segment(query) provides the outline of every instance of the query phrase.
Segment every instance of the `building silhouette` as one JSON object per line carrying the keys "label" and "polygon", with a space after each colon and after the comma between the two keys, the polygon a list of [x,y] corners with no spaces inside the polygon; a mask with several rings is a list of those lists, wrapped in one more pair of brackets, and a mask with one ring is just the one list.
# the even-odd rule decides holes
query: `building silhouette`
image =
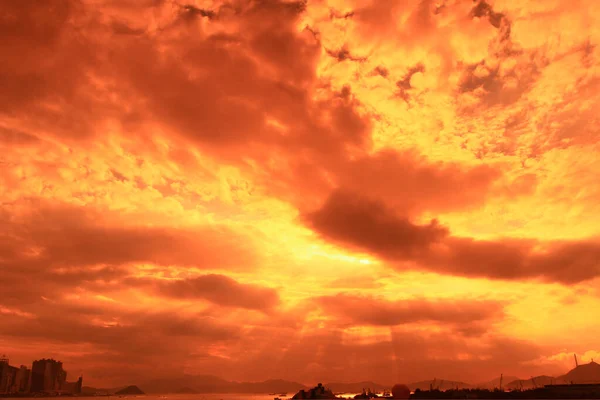
{"label": "building silhouette", "polygon": [[82,390],[82,379],[84,379],[80,376],[76,382],[65,382],[63,386],[60,391],[61,392],[63,393],[80,394]]}
{"label": "building silhouette", "polygon": [[23,365],[21,365],[16,374],[16,378],[14,383],[12,392],[17,393],[22,393],[29,392],[30,388],[29,386],[30,380],[30,373],[31,373],[30,369]]}
{"label": "building silhouette", "polygon": [[65,385],[67,373],[63,370],[62,363],[53,359],[41,359],[33,362],[31,373],[31,381],[30,392],[34,393],[45,392],[52,392],[61,391]]}
{"label": "building silhouette", "polygon": [[9,359],[5,356],[0,357],[0,393],[5,394],[13,392],[13,388],[16,380],[19,369],[15,367],[9,365]]}
{"label": "building silhouette", "polygon": [[80,394],[82,390],[82,376],[76,382],[66,382],[67,373],[63,368],[62,362],[51,359],[43,359],[34,361],[30,370],[26,365],[22,365],[18,368],[10,365],[9,360],[5,355],[0,358],[0,395],[7,394],[38,393],[55,394]]}

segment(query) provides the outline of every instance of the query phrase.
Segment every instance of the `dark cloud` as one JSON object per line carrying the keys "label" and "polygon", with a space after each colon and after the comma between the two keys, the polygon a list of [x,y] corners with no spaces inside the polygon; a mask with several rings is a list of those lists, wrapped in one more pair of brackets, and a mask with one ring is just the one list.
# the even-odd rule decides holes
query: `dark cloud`
{"label": "dark cloud", "polygon": [[361,57],[353,56],[347,46],[343,46],[341,49],[337,50],[331,50],[327,49],[327,54],[336,59],[337,61],[342,62],[347,60],[351,61],[362,62],[367,60],[367,57]]}
{"label": "dark cloud", "polygon": [[389,70],[386,68],[382,66],[378,66],[372,71],[372,75],[376,76],[377,75],[382,76],[380,77],[387,78],[389,75]]}
{"label": "dark cloud", "polygon": [[461,93],[470,93],[480,98],[484,106],[507,105],[514,103],[530,90],[542,74],[542,70],[548,63],[543,51],[539,49],[529,51],[522,49],[518,43],[513,41],[511,37],[511,31],[512,23],[503,13],[495,12],[492,6],[484,0],[478,0],[471,13],[471,17],[487,18],[492,25],[498,29],[498,37],[489,44],[489,55],[486,59],[463,66],[462,76],[457,90]]}
{"label": "dark cloud", "polygon": [[445,324],[468,325],[473,322],[478,322],[496,319],[502,316],[502,307],[501,303],[486,301],[452,300],[434,301],[423,299],[414,299],[394,301],[390,301],[370,296],[362,296],[342,293],[334,296],[322,296],[317,301],[327,314],[334,316],[353,325],[393,326],[431,321]]}
{"label": "dark cloud", "polygon": [[336,10],[332,9],[330,11],[330,18],[333,19],[348,19],[353,17],[354,16],[354,12],[353,11],[345,12],[347,13],[342,13]]}
{"label": "dark cloud", "polygon": [[[385,199],[385,203],[406,215],[415,215],[425,211],[441,212],[465,210],[481,206],[492,193],[493,185],[501,176],[501,170],[495,166],[483,165],[469,167],[455,163],[433,163],[413,152],[399,152],[388,148],[372,154],[353,157],[337,157],[335,152],[327,156],[321,155],[306,159],[288,160],[294,167],[286,171],[272,170],[271,178],[275,177],[286,183],[280,186],[272,180],[269,182],[272,193],[295,204],[303,213],[307,213],[322,205],[326,195],[337,190],[368,193],[375,198]],[[348,132],[354,131],[358,147],[365,127],[359,119],[352,120],[350,109],[342,108],[339,116],[347,115]],[[347,103],[352,95],[342,93],[338,101]],[[514,196],[519,194],[519,190],[512,190]],[[292,183],[294,191],[289,189]]]}
{"label": "dark cloud", "polygon": [[383,150],[370,156],[358,158],[342,166],[336,171],[337,187],[347,188],[359,193],[368,193],[372,196],[383,199],[395,209],[400,210],[404,213],[418,213],[426,210],[440,212],[462,210],[482,205],[490,194],[492,185],[501,175],[500,170],[494,166],[481,164],[470,168],[456,163],[433,163],[414,153],[408,152],[400,153],[390,150]]}
{"label": "dark cloud", "polygon": [[[472,65],[468,65],[464,67],[461,80],[459,84],[459,91],[465,93],[474,93],[481,90],[483,94],[477,94],[486,105],[507,104],[514,103],[531,88],[533,84],[539,77],[541,73],[540,62],[535,60],[539,57],[534,54],[529,55],[523,54],[518,56],[519,62],[517,66],[510,69],[505,68],[501,69],[501,65],[487,66],[485,60]],[[512,86],[506,86],[509,81],[515,82]]]}
{"label": "dark cloud", "polygon": [[406,218],[398,215],[381,201],[374,200],[352,191],[334,191],[319,210],[309,214],[305,218],[307,223],[324,237],[357,250],[367,251],[393,262],[396,268],[404,269],[409,267],[462,276],[512,280],[525,279],[536,279],[573,284],[600,276],[600,241],[596,240],[540,242],[536,240],[518,239],[479,240],[451,236],[449,230],[434,221],[426,225],[415,225]]}
{"label": "dark cloud", "polygon": [[306,219],[312,227],[323,235],[333,240],[348,244],[354,244],[361,248],[370,250],[389,258],[406,259],[420,258],[422,253],[426,252],[430,245],[443,239],[448,233],[447,229],[440,226],[434,221],[427,225],[415,225],[405,218],[396,217],[383,203],[371,200],[354,192],[340,190],[331,194],[322,208],[315,212],[307,215]]}
{"label": "dark cloud", "polygon": [[[256,178],[256,184],[267,187],[267,194],[279,197],[306,211],[323,200],[323,195],[336,187],[350,187],[360,183],[393,200],[395,205],[414,212],[425,210],[446,211],[481,204],[485,199],[490,185],[500,174],[494,168],[481,166],[469,169],[455,165],[433,166],[413,155],[400,154],[390,150],[370,156],[372,125],[368,114],[362,111],[361,104],[347,87],[339,93],[332,92],[317,101],[314,95],[320,84],[315,72],[322,45],[307,31],[298,32],[297,24],[306,6],[305,2],[263,1],[214,8],[214,19],[203,18],[203,24],[170,24],[161,2],[146,2],[143,10],[154,13],[161,35],[152,34],[148,21],[131,21],[132,5],[111,3],[110,10],[90,7],[114,23],[129,27],[143,34],[125,35],[118,41],[106,40],[115,32],[94,16],[91,22],[77,14],[73,17],[89,31],[83,47],[94,54],[95,61],[74,72],[75,79],[84,79],[78,87],[87,88],[89,75],[101,81],[106,92],[99,93],[98,85],[82,91],[94,94],[93,99],[61,102],[66,105],[81,108],[78,112],[61,112],[61,118],[71,135],[85,135],[101,125],[93,122],[105,117],[119,121],[134,135],[147,136],[143,121],[157,122],[173,139],[181,138],[215,157],[220,162],[225,162],[247,169],[250,161],[262,172]],[[181,3],[174,13],[211,14],[194,6]],[[36,72],[53,82],[62,82],[57,77],[30,65]],[[106,100],[116,94],[124,108]],[[342,58],[353,57],[345,48],[336,55]],[[63,96],[63,87],[52,92]],[[65,34],[64,40],[70,43],[72,36]],[[151,145],[141,140],[140,147]],[[203,27],[210,23],[210,33]]]}
{"label": "dark cloud", "polygon": [[18,146],[23,146],[32,145],[38,143],[39,139],[35,136],[28,133],[10,129],[0,127],[0,144]]}
{"label": "dark cloud", "polygon": [[[84,136],[90,132],[96,119],[88,109],[94,102],[89,93],[82,89],[90,82],[86,73],[98,60],[88,37],[81,34],[74,20],[85,17],[81,2],[69,0],[60,0],[49,2],[31,0],[3,2],[3,15],[0,19],[0,34],[4,39],[0,45],[0,55],[3,60],[0,66],[0,85],[3,89],[0,94],[0,115],[18,117],[45,133],[50,125],[54,134],[72,137],[76,133]],[[103,114],[110,110],[105,106],[99,107],[95,111],[103,110]],[[48,102],[52,103],[54,107],[47,107]]]}
{"label": "dark cloud", "polygon": [[[211,348],[240,340],[240,328],[220,322],[216,319],[172,308],[167,311],[138,310],[134,312],[121,311],[120,307],[94,306],[76,308],[65,302],[45,302],[32,309],[35,317],[0,316],[0,328],[3,338],[11,342],[14,348],[30,349],[31,344],[42,344],[29,357],[29,361],[46,356],[53,356],[65,363],[65,368],[74,375],[84,369],[88,383],[105,379],[120,383],[126,379],[138,379],[161,375],[156,367],[179,370],[182,362],[195,352],[202,351],[209,352]],[[122,376],[111,373],[115,365],[126,366]],[[136,371],[127,371],[134,366]]]}
{"label": "dark cloud", "polygon": [[[272,345],[238,356],[234,365],[222,360],[216,361],[206,361],[206,365],[212,362],[213,372],[228,371],[244,380],[260,380],[262,376],[277,376],[302,382],[312,382],[322,380],[326,382],[356,382],[371,380],[385,384],[398,383],[399,375],[402,382],[414,382],[429,376],[442,376],[446,379],[462,380],[465,375],[474,381],[488,379],[496,374],[496,368],[517,373],[531,373],[532,366],[521,366],[522,362],[540,357],[547,349],[534,343],[496,336],[488,334],[473,338],[455,334],[453,330],[414,330],[399,328],[391,328],[376,339],[368,341],[336,329],[315,327],[302,334],[294,330],[284,333],[262,332],[256,336],[250,330],[245,337],[246,342],[255,343],[268,336]],[[278,348],[279,352],[273,352],[272,348]],[[246,368],[254,364],[257,368]]]}
{"label": "dark cloud", "polygon": [[[157,343],[153,340],[151,344],[143,340],[144,334],[149,334],[154,339],[170,337],[195,337],[209,342],[218,341],[226,341],[236,337],[237,329],[225,327],[209,319],[199,317],[178,315],[177,310],[159,313],[121,314],[116,318],[105,311],[98,311],[107,320],[105,325],[97,325],[88,320],[88,314],[75,314],[70,309],[70,314],[61,315],[60,305],[54,305],[54,311],[47,312],[34,318],[25,318],[15,317],[3,324],[3,334],[7,336],[15,336],[21,338],[42,339],[67,343],[88,343],[119,350],[120,352],[133,351],[137,348],[147,353]],[[164,351],[168,346],[163,345],[152,350],[155,354],[160,350]],[[137,340],[139,345],[133,345]]]}
{"label": "dark cloud", "polygon": [[181,4],[180,7],[180,11],[182,15],[182,18],[189,20],[193,20],[197,17],[205,17],[209,19],[213,19],[216,17],[216,13],[211,10],[202,9],[190,4]]}
{"label": "dark cloud", "polygon": [[[68,370],[83,369],[88,383],[106,380],[125,384],[138,381],[146,381],[150,377],[181,376],[183,364],[187,373],[210,371],[212,375],[236,378],[241,381],[257,381],[273,376],[302,382],[325,381],[353,381],[372,380],[393,385],[401,375],[404,381],[415,381],[431,375],[458,380],[467,375],[473,380],[486,380],[495,374],[497,368],[516,373],[532,373],[532,366],[521,366],[522,362],[538,358],[547,351],[534,343],[495,336],[488,334],[474,338],[455,334],[453,330],[429,331],[391,328],[388,333],[374,341],[366,342],[333,328],[316,328],[299,316],[303,323],[299,328],[284,329],[271,323],[261,327],[246,326],[243,330],[219,323],[215,319],[187,313],[174,309],[167,312],[143,312],[124,314],[103,311],[100,318],[110,322],[114,317],[113,326],[91,325],[86,319],[87,315],[54,305],[52,316],[30,320],[1,317],[0,322],[4,337],[16,345],[22,341],[33,341],[46,344],[47,354],[58,345],[68,345],[70,349],[86,349],[86,351],[57,352]],[[116,364],[125,368],[117,374],[111,372]],[[217,349],[225,349],[222,356],[215,355]],[[90,344],[93,348],[81,347]]]}
{"label": "dark cloud", "polygon": [[490,4],[489,4],[484,0],[479,0],[470,13],[475,17],[487,17],[492,25],[497,28],[500,28],[502,21],[506,18],[504,14],[495,12]]}
{"label": "dark cloud", "polygon": [[[595,278],[600,275],[600,241],[595,239],[576,241],[555,241],[544,243],[536,240],[514,239],[508,239],[492,241],[481,241],[465,238],[449,238],[442,248],[432,252],[423,263],[436,270],[459,275],[514,280],[528,278],[535,278],[547,281],[574,284]],[[544,246],[544,250],[536,250],[540,246]]]}
{"label": "dark cloud", "polygon": [[396,84],[397,87],[404,92],[405,91],[412,88],[411,83],[410,85],[410,80],[415,73],[420,72],[424,72],[425,68],[423,64],[418,64],[413,67],[410,68],[404,76],[402,80],[398,81]]}
{"label": "dark cloud", "polygon": [[[242,284],[224,275],[212,274],[189,278],[181,267],[192,267],[215,270],[252,270],[255,257],[247,239],[227,229],[211,227],[186,230],[133,226],[111,221],[111,214],[98,210],[37,203],[36,211],[22,215],[6,211],[2,216],[4,231],[0,236],[0,291],[4,294],[0,304],[17,307],[37,307],[48,299],[60,299],[66,294],[82,290],[94,294],[111,295],[131,288],[141,289],[171,298],[190,300],[204,300],[222,307],[256,310],[272,313],[279,303],[279,296],[275,290],[257,285]],[[140,278],[135,263],[151,263],[153,268],[145,267],[142,272],[149,278]],[[179,275],[170,270],[174,267],[184,275]],[[170,280],[150,278],[153,274]]]}
{"label": "dark cloud", "polygon": [[118,21],[113,21],[111,24],[112,28],[114,32],[115,33],[119,35],[140,35],[144,33],[144,29],[139,29],[133,28],[129,26],[125,23]]}
{"label": "dark cloud", "polygon": [[256,310],[267,311],[273,309],[279,302],[279,297],[277,293],[274,289],[248,284],[242,284],[231,278],[221,275],[212,274],[186,279],[155,282],[154,285],[160,294],[170,297],[180,299],[205,299],[221,306],[242,308]]}
{"label": "dark cloud", "polygon": [[16,209],[6,208],[0,215],[0,219],[5,228],[2,234],[3,244],[0,248],[0,265],[15,271],[46,271],[52,268],[65,268],[104,265],[118,266],[129,263],[144,262],[165,265],[193,266],[206,269],[248,269],[253,263],[254,253],[244,236],[223,227],[206,226],[192,229],[179,229],[118,224],[118,216],[97,209],[76,207],[63,204],[53,204],[34,201],[32,211],[20,215],[15,213]]}

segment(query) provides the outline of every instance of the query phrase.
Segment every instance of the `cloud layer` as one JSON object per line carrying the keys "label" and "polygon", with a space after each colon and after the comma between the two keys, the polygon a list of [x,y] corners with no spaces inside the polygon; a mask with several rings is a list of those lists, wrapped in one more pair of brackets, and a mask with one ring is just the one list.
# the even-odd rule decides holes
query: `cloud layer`
{"label": "cloud layer", "polygon": [[217,374],[232,380],[292,379],[310,384],[318,381],[383,380],[389,383],[440,377],[471,381],[490,379],[500,370],[513,375],[559,374],[570,365],[561,354],[598,352],[588,310],[598,307],[600,196],[597,130],[600,13],[592,1],[491,1],[250,0],[165,1],[60,0],[52,1],[8,1],[0,17],[0,128],[0,347],[18,364],[49,356],[63,360],[70,371],[85,370],[87,383],[103,386],[138,383],[141,378],[162,376],[165,369],[193,374]]}

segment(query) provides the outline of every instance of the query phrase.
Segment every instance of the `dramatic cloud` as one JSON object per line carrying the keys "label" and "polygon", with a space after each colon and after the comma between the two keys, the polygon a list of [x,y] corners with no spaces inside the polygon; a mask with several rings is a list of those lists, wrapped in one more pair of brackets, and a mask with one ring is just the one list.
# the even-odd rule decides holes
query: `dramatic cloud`
{"label": "dramatic cloud", "polygon": [[398,325],[432,321],[450,324],[466,324],[495,318],[502,307],[499,303],[482,301],[478,302],[466,301],[429,301],[424,299],[389,301],[379,298],[341,294],[334,296],[319,297],[318,302],[327,312],[339,317],[345,318],[353,324],[360,325],[393,326]]}
{"label": "dramatic cloud", "polygon": [[499,375],[561,374],[568,367],[557,354],[598,352],[590,311],[599,308],[600,252],[599,116],[600,13],[596,3],[574,0],[538,1],[244,0],[168,1],[156,0],[17,0],[4,2],[0,16],[0,246],[0,346],[14,365],[49,356],[61,359],[70,371],[85,371],[86,384],[110,387],[184,374],[215,374],[231,380],[291,379],[313,385],[317,380],[406,382],[432,378],[478,381]]}
{"label": "dramatic cloud", "polygon": [[419,258],[419,254],[427,250],[430,245],[443,239],[447,234],[447,230],[433,221],[429,225],[420,226],[412,224],[408,219],[397,217],[381,203],[377,203],[351,192],[336,191],[331,195],[321,209],[307,216],[308,220],[316,230],[333,239],[360,247],[391,258],[407,259]]}
{"label": "dramatic cloud", "polygon": [[500,279],[538,278],[567,283],[576,283],[600,276],[600,241],[572,242],[543,242],[521,239],[476,240],[451,236],[448,229],[433,221],[426,225],[417,225],[395,214],[381,202],[372,200],[355,192],[335,191],[319,210],[306,216],[308,223],[325,237],[356,249],[368,251],[395,262],[407,261],[419,264],[421,268],[459,275]]}
{"label": "dramatic cloud", "polygon": [[[252,266],[252,250],[243,244],[244,240],[234,233],[222,228],[206,226],[195,229],[178,229],[142,226],[126,226],[117,224],[99,210],[78,208],[66,206],[48,206],[44,204],[34,203],[35,209],[23,215],[9,214],[10,207],[1,215],[4,228],[1,264],[17,269],[28,268],[33,270],[45,268],[94,266],[101,264],[116,265],[147,262],[162,265],[171,265],[192,266],[207,269],[231,268],[244,270]],[[232,246],[237,246],[236,252],[225,255]],[[105,222],[98,222],[102,217]]]}
{"label": "dramatic cloud", "polygon": [[232,279],[222,275],[216,275],[212,274],[190,279],[169,281],[162,282],[157,285],[159,293],[170,297],[182,299],[205,299],[220,305],[259,310],[267,310],[273,308],[279,301],[278,295],[274,290],[263,288],[253,285],[247,285],[241,284]]}
{"label": "dramatic cloud", "polygon": [[436,266],[451,273],[466,275],[503,279],[540,278],[544,280],[561,282],[569,284],[589,280],[600,276],[600,265],[598,261],[600,254],[600,240],[580,242],[557,242],[543,243],[526,240],[475,241],[471,239],[452,238],[439,248],[434,250],[424,261],[425,264]]}

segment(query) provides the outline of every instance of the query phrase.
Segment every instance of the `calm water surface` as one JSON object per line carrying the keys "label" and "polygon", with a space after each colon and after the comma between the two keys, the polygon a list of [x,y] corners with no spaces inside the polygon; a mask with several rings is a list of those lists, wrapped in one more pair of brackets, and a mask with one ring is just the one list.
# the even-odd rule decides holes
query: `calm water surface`
{"label": "calm water surface", "polygon": [[[122,396],[122,400],[132,400],[136,398],[135,400],[273,400],[276,396],[265,394],[186,394],[175,394],[171,395],[154,395],[132,396]],[[357,393],[349,393],[347,394],[338,394],[338,397],[342,397],[348,399],[353,398]],[[296,393],[289,393],[281,399],[289,399]],[[118,400],[120,396],[110,396],[110,400]],[[103,400],[101,398],[97,400]]]}
{"label": "calm water surface", "polygon": [[[97,397],[97,400],[116,400],[120,398],[127,400],[134,400],[132,399],[141,400],[273,400],[275,396],[284,399],[289,399],[296,393],[288,393],[285,397],[277,396],[279,395],[259,394],[178,394],[156,395],[126,396],[121,396]],[[354,393],[350,394],[343,394],[337,396],[339,397],[352,398],[356,395]]]}
{"label": "calm water surface", "polygon": [[[184,394],[162,395],[152,395],[136,396],[143,400],[273,400],[275,396],[284,399],[289,399],[296,393],[288,393],[285,397],[277,396],[279,395],[259,394]],[[352,394],[346,394],[338,395],[338,397],[351,398],[356,394]],[[114,398],[119,396],[110,396]],[[133,397],[132,395],[127,397]]]}

